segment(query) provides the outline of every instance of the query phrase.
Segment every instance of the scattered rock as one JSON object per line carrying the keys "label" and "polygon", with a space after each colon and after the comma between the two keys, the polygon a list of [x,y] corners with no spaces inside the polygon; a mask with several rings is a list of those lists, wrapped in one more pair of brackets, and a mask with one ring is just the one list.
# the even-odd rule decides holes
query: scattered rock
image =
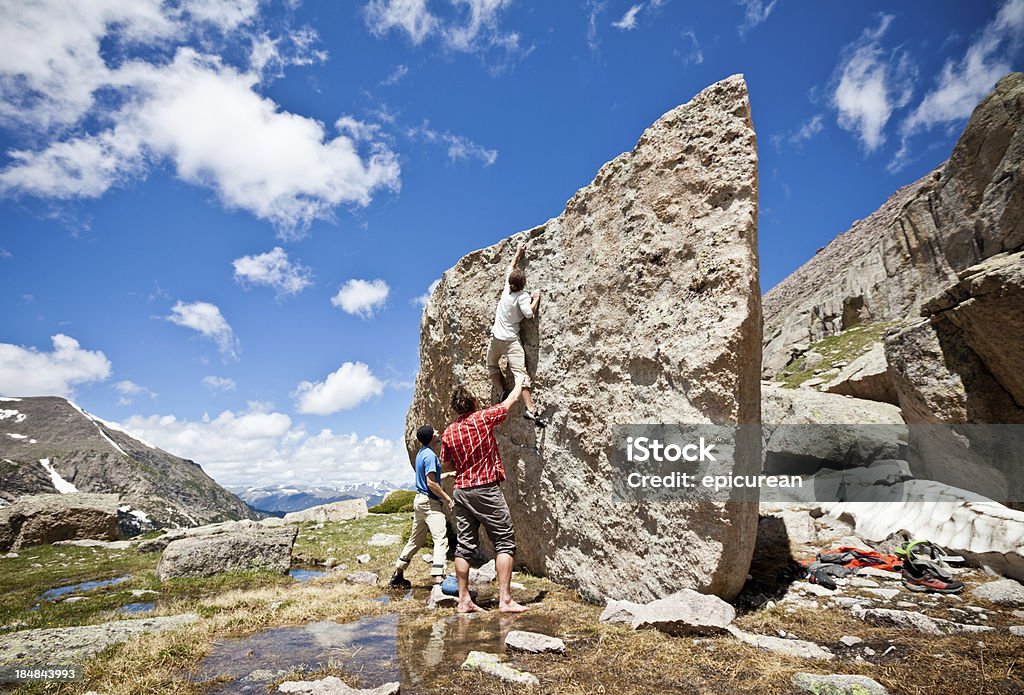
{"label": "scattered rock", "polygon": [[615,624],[631,624],[643,605],[630,601],[609,600],[606,605],[599,619],[599,622]]}
{"label": "scattered rock", "polygon": [[378,533],[373,535],[369,541],[367,541],[367,545],[384,547],[396,545],[402,543],[402,536],[395,534],[388,534]]}
{"label": "scattered rock", "polygon": [[984,583],[974,588],[971,593],[974,597],[986,600],[996,604],[1018,608],[1024,607],[1024,585],[1012,579],[1001,579]]}
{"label": "scattered rock", "polygon": [[300,511],[287,513],[284,517],[284,523],[291,524],[306,522],[313,522],[320,523],[345,521],[364,518],[369,515],[365,499],[359,498],[350,500],[345,500],[317,506]]}
{"label": "scattered rock", "polygon": [[504,643],[507,648],[535,653],[552,652],[564,652],[565,645],[562,639],[535,632],[513,630],[507,633]]}
{"label": "scattered rock", "polygon": [[0,643],[0,666],[80,663],[111,645],[133,639],[142,634],[176,629],[200,620],[197,614],[181,614],[172,616],[114,621],[88,626],[26,630],[5,634]]}
{"label": "scattered rock", "polygon": [[285,681],[279,685],[278,692],[287,693],[299,693],[307,695],[397,695],[400,691],[400,682],[387,683],[375,688],[362,689],[350,687],[338,678],[334,676],[329,676],[322,679],[313,681]]}
{"label": "scattered rock", "polygon": [[862,643],[865,641],[861,638],[856,636],[851,636],[847,635],[840,638],[839,642],[847,647],[852,647]]}
{"label": "scattered rock", "polygon": [[495,561],[492,559],[480,567],[470,569],[468,580],[470,586],[477,588],[495,581],[497,577],[496,570]]}
{"label": "scattered rock", "polygon": [[796,688],[819,695],[888,695],[888,691],[876,681],[866,676],[837,674],[829,675],[814,674],[805,672],[799,672],[792,678],[792,683]]}
{"label": "scattered rock", "polygon": [[641,605],[634,609],[631,625],[635,629],[655,629],[673,635],[707,635],[724,633],[735,618],[735,608],[715,595],[702,594],[690,589],[684,589],[665,598]]}
{"label": "scattered rock", "polygon": [[263,570],[286,574],[290,567],[292,550],[297,533],[296,527],[268,528],[248,520],[217,525],[217,530],[206,534],[188,536],[169,542],[157,565],[156,574],[161,581],[174,577],[205,577],[224,572],[233,571]]}
{"label": "scattered rock", "polygon": [[857,575],[862,576],[867,576],[894,581],[900,581],[902,577],[901,573],[872,567],[862,567],[857,570]]}
{"label": "scattered rock", "polygon": [[885,600],[891,600],[900,594],[900,590],[896,589],[874,588],[867,588],[863,591],[879,597]]}
{"label": "scattered rock", "polygon": [[[603,166],[591,184],[574,194],[561,216],[492,246],[470,253],[444,273],[423,309],[416,393],[406,421],[409,443],[420,423],[450,421],[449,395],[455,383],[465,384],[483,403],[493,388],[485,364],[486,339],[506,267],[518,243],[525,243],[529,286],[544,291],[540,318],[524,321],[522,335],[533,380],[544,385],[544,399],[557,405],[538,449],[541,434],[523,417],[511,417],[495,432],[505,465],[516,469],[501,486],[516,528],[517,562],[591,597],[653,599],[684,586],[731,599],[744,585],[755,541],[758,510],[748,489],[736,489],[699,505],[683,494],[660,503],[650,519],[632,512],[632,505],[608,505],[613,494],[610,475],[593,485],[579,484],[596,471],[609,471],[614,432],[594,426],[613,411],[621,422],[648,422],[655,412],[660,422],[734,424],[759,422],[761,326],[757,277],[757,152],[746,84],[739,74],[706,88],[687,103],[668,112],[642,134],[633,149]],[[718,473],[759,473],[761,460],[759,441],[742,442]],[[625,267],[629,268],[629,292],[619,291]],[[658,336],[656,340],[637,340],[638,335]]]}
{"label": "scattered rock", "polygon": [[368,571],[358,571],[346,575],[346,581],[354,584],[367,585],[377,585],[379,580],[378,575],[375,573]]}
{"label": "scattered rock", "polygon": [[968,625],[937,618],[930,617],[921,613],[891,609],[871,608],[860,610],[853,610],[854,615],[869,623],[876,625],[916,630],[925,634],[938,635],[977,632],[987,632],[995,629],[987,626]]}
{"label": "scattered rock", "polygon": [[796,639],[790,639],[744,632],[734,626],[730,626],[727,631],[741,641],[748,644],[770,652],[795,657],[827,660],[831,660],[836,657],[828,650],[813,642]]}
{"label": "scattered rock", "polygon": [[370,562],[371,558],[370,554],[362,554],[356,557],[357,563],[362,564],[366,564]]}
{"label": "scattered rock", "polygon": [[798,591],[820,597],[830,597],[834,595],[835,591],[817,584],[812,584],[807,582],[799,583]]}
{"label": "scattered rock", "polygon": [[427,608],[432,609],[450,607],[455,607],[458,603],[458,597],[449,595],[444,593],[439,585],[433,585],[430,596],[428,597]]}
{"label": "scattered rock", "polygon": [[848,580],[848,586],[859,588],[878,588],[879,586],[878,582],[870,579],[859,577],[853,577]]}
{"label": "scattered rock", "polygon": [[539,686],[539,679],[533,674],[515,669],[505,664],[501,663],[499,655],[495,654],[471,650],[462,665],[463,670],[478,670],[510,683],[531,686]]}
{"label": "scattered rock", "polygon": [[1010,633],[1016,636],[1024,637],[1024,624],[1019,626],[1010,626],[1009,629]]}

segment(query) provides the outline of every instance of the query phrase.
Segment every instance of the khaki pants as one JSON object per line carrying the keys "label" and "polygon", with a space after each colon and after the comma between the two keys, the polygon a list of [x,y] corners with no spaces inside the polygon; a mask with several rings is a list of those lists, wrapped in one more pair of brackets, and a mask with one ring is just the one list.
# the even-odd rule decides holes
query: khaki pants
{"label": "khaki pants", "polygon": [[502,375],[498,360],[503,356],[507,356],[509,366],[515,376],[523,376],[523,388],[529,388],[531,384],[526,368],[525,352],[518,338],[510,340],[502,340],[491,336],[490,342],[487,353],[486,362],[490,375]]}
{"label": "khaki pants", "polygon": [[446,518],[443,511],[443,503],[419,492],[414,497],[414,517],[411,535],[396,564],[396,570],[404,571],[409,565],[416,552],[425,544],[428,531],[433,539],[433,556],[430,576],[444,576],[448,547]]}

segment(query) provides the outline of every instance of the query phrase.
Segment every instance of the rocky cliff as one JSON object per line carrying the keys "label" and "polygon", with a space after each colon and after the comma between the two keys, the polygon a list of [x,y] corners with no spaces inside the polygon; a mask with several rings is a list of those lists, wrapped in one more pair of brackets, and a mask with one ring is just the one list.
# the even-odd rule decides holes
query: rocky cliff
{"label": "rocky cliff", "polygon": [[1021,125],[1024,115],[1024,73],[1013,73],[1000,80],[994,91],[979,103],[948,160],[937,169],[893,194],[876,213],[856,223],[764,296],[764,371],[772,377],[810,343],[859,324],[887,322],[917,315],[924,302],[956,281],[958,273],[996,254],[1017,250],[1024,244],[1024,135]]}
{"label": "rocky cliff", "polygon": [[[737,593],[745,580],[756,532],[757,505],[730,501],[699,504],[682,499],[650,505],[613,503],[610,460],[614,425],[633,423],[755,423],[759,421],[761,324],[757,248],[757,151],[745,81],[738,75],[719,82],[663,116],[643,134],[635,148],[603,166],[592,183],[575,194],[559,217],[463,258],[442,277],[425,308],[421,323],[420,370],[405,430],[412,455],[415,427],[428,422],[440,430],[454,419],[448,403],[453,385],[466,383],[484,403],[494,399],[485,364],[489,333],[505,270],[518,243],[526,242],[527,289],[544,291],[538,318],[523,322],[522,336],[536,397],[552,424],[544,431],[534,429],[517,406],[496,433],[509,480],[503,485],[516,527],[520,563],[595,597],[650,599],[687,587],[728,597]],[[747,451],[735,465],[748,471],[760,468],[759,451]]]}
{"label": "rocky cliff", "polygon": [[24,495],[59,492],[119,493],[123,501],[161,525],[190,526],[217,521],[259,518],[241,500],[218,485],[194,462],[180,458],[144,443],[98,418],[93,417],[65,399],[56,397],[14,398],[0,400],[0,499],[10,502]]}

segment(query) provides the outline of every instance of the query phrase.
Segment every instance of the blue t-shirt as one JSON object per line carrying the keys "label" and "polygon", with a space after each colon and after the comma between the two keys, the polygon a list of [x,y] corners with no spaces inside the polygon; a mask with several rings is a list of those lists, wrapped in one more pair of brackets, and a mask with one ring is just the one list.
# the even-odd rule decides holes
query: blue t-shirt
{"label": "blue t-shirt", "polygon": [[436,480],[439,484],[441,480],[441,464],[436,454],[428,447],[423,447],[419,451],[416,457],[415,473],[416,477],[416,487],[417,491],[428,495],[431,499],[438,500],[440,499],[430,491],[427,485],[427,474],[432,472],[435,473]]}

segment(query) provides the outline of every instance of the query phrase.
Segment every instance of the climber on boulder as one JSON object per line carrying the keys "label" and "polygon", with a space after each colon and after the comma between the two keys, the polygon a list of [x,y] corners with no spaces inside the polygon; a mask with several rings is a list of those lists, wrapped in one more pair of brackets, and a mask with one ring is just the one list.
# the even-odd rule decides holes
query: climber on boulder
{"label": "climber on boulder", "polygon": [[544,428],[547,424],[537,413],[531,394],[531,382],[527,371],[524,350],[519,338],[520,322],[525,318],[533,318],[538,310],[540,295],[539,290],[530,294],[525,291],[526,279],[524,271],[517,266],[525,250],[524,244],[520,243],[506,272],[504,288],[497,305],[486,360],[490,378],[504,398],[511,392],[505,385],[499,362],[501,356],[506,356],[509,366],[517,380],[521,378],[523,383],[522,394],[525,407],[524,418],[533,422],[537,427]]}

